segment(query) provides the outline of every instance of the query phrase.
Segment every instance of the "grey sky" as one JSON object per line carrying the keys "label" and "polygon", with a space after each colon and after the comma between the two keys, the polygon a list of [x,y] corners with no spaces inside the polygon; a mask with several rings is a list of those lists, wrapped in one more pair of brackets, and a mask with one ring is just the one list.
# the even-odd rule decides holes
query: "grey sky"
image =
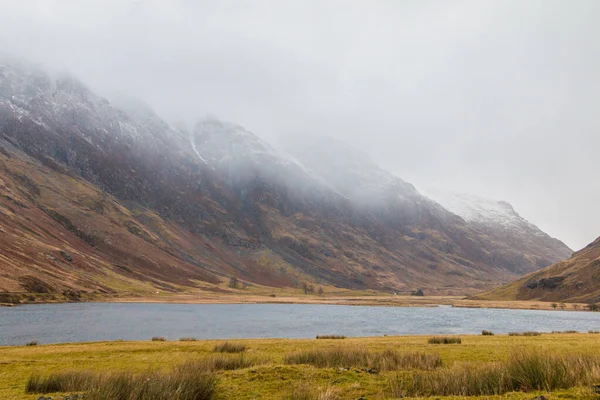
{"label": "grey sky", "polygon": [[369,152],[383,166],[421,188],[433,187],[507,200],[525,217],[577,250],[600,235],[600,181],[598,175],[600,140],[600,1],[586,0],[327,1],[119,0],[0,0],[0,51],[71,71],[103,95],[121,91],[143,99],[169,120],[190,123],[208,113],[243,125],[269,141],[279,142],[290,136],[311,134],[335,136]]}

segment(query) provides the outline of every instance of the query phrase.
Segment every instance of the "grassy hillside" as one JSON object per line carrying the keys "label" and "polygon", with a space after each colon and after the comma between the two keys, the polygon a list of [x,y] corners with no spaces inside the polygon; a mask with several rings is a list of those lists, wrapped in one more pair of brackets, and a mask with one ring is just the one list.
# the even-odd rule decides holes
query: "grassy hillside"
{"label": "grassy hillside", "polygon": [[573,254],[571,258],[525,276],[519,280],[474,297],[475,299],[488,300],[536,300],[560,302],[591,303],[600,303],[600,237],[585,248]]}
{"label": "grassy hillside", "polygon": [[[598,335],[579,333],[575,334],[544,334],[540,336],[462,336],[462,343],[448,344],[430,344],[426,336],[362,338],[331,340],[243,340],[234,342],[241,348],[233,346],[219,350],[242,351],[244,353],[227,353],[215,352],[215,346],[222,341],[165,341],[92,343],[0,348],[0,398],[7,400],[36,400],[40,394],[26,394],[25,390],[29,377],[36,372],[42,377],[63,371],[86,371],[90,374],[127,371],[139,374],[152,368],[157,376],[184,361],[194,360],[203,365],[212,364],[215,375],[214,399],[263,399],[267,400],[296,399],[389,399],[398,397],[398,386],[403,377],[448,377],[467,366],[479,371],[504,365],[518,354],[535,354],[568,359],[584,354],[600,354]],[[469,397],[434,396],[438,399],[531,399],[538,395],[549,397],[548,390],[531,389],[521,392]],[[551,399],[594,399],[587,381],[574,387],[553,390]],[[337,348],[344,354],[366,354],[370,359],[355,357],[358,361],[347,360],[338,366],[330,354]],[[325,355],[331,366],[315,365],[322,361],[314,360],[314,354]],[[392,360],[390,354],[401,355],[392,363],[381,365],[381,359]],[[401,358],[416,353],[423,355],[419,357]],[[222,360],[230,360],[226,367]],[[221,360],[216,368],[215,359]],[[480,374],[475,379],[484,379]],[[225,371],[221,368],[234,368]]]}

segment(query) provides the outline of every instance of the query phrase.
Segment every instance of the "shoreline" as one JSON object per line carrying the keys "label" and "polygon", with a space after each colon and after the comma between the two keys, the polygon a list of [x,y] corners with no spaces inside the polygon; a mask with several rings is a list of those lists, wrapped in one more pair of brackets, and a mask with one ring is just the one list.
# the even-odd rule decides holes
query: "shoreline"
{"label": "shoreline", "polygon": [[558,307],[557,303],[540,301],[482,300],[469,299],[462,296],[424,296],[392,295],[365,295],[320,297],[310,296],[294,296],[248,295],[220,295],[201,293],[203,294],[182,294],[158,296],[137,296],[97,297],[85,299],[81,301],[46,301],[26,302],[17,304],[5,303],[0,303],[0,307],[14,307],[20,305],[44,304],[85,303],[121,303],[158,304],[293,304],[326,305],[366,306],[389,307],[434,307],[445,306],[461,308],[481,308],[504,309],[560,311],[586,311],[583,303],[563,303],[564,308]]}

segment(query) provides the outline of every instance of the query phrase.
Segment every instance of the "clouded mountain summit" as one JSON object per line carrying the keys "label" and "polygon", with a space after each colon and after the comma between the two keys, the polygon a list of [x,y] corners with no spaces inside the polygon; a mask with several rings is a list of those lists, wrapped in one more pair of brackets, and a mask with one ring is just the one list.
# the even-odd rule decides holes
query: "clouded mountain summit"
{"label": "clouded mountain summit", "polygon": [[[0,176],[3,193],[0,201],[3,274],[0,278],[0,290],[15,292],[47,292],[146,293],[157,289],[174,292],[197,288],[216,290],[232,276],[250,284],[299,287],[303,281],[344,287],[407,291],[422,288],[435,293],[468,292],[512,279],[568,256],[569,249],[520,218],[532,231],[512,233],[513,212],[482,226],[420,194],[414,186],[379,167],[367,155],[334,139],[303,143],[285,154],[241,126],[212,118],[201,120],[190,131],[171,127],[147,106],[132,104],[115,106],[69,75],[52,76],[37,68],[6,62],[0,68]],[[513,247],[514,240],[526,236],[523,246]],[[495,226],[503,227],[503,235],[496,234]]]}

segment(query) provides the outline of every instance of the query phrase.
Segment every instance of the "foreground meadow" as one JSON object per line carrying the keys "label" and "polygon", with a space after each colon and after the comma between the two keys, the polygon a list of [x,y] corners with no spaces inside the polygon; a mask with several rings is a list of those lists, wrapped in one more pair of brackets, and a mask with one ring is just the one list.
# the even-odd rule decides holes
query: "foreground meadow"
{"label": "foreground meadow", "polygon": [[[116,398],[109,390],[128,390],[132,398],[163,398],[151,393],[169,390],[179,395],[170,395],[169,399],[303,399],[307,400],[421,398],[425,393],[437,399],[533,399],[541,394],[549,399],[598,399],[594,386],[600,383],[600,362],[595,357],[600,354],[600,335],[584,333],[546,333],[538,336],[504,335],[460,336],[460,341],[424,336],[288,340],[276,339],[221,341],[197,341],[192,338],[156,338],[143,342],[118,342],[0,347],[0,399],[37,399],[45,392],[51,397],[82,392],[83,387],[93,391],[85,398],[100,399]],[[195,393],[185,397],[185,390]],[[465,397],[459,394],[480,394]],[[67,387],[64,391],[52,392]],[[26,393],[27,386],[32,393]]]}

